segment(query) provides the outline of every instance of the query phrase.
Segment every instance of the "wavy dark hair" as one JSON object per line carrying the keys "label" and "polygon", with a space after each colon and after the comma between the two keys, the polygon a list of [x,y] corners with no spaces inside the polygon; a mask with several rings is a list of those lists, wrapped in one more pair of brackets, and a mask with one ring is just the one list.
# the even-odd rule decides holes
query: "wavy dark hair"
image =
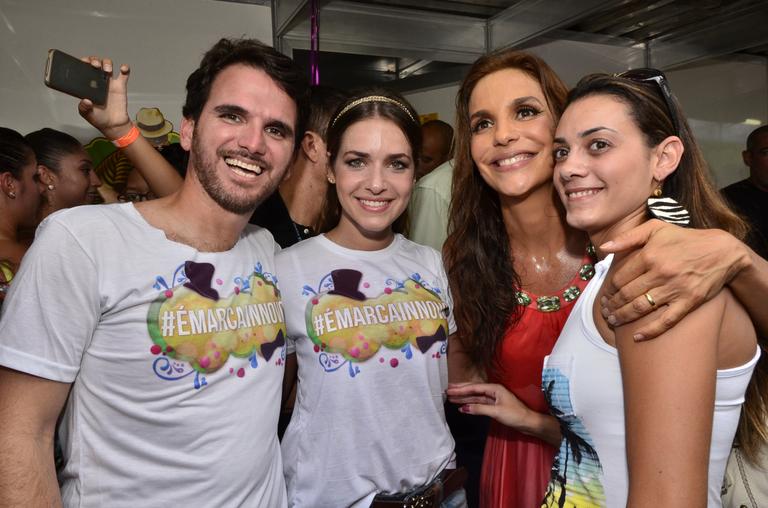
{"label": "wavy dark hair", "polygon": [[0,127],[0,173],[9,172],[15,179],[20,180],[24,166],[28,164],[31,158],[34,154],[32,148],[24,137],[16,131],[10,128]]}
{"label": "wavy dark hair", "polygon": [[307,110],[307,81],[303,73],[289,57],[255,39],[234,39],[222,38],[206,52],[198,68],[188,77],[186,85],[187,94],[182,110],[183,117],[197,121],[208,99],[213,82],[220,72],[232,65],[241,64],[263,70],[296,104],[297,114],[294,136],[294,143],[296,147],[304,133]]}
{"label": "wavy dark hair", "polygon": [[449,216],[449,235],[443,247],[444,261],[454,301],[454,314],[458,330],[457,337],[474,365],[487,371],[495,368],[496,350],[508,328],[515,325],[519,319],[521,310],[515,298],[520,286],[520,279],[514,268],[509,238],[503,221],[499,196],[482,178],[471,156],[471,134],[469,103],[475,86],[484,76],[506,69],[516,69],[525,73],[539,83],[555,123],[563,112],[568,88],[557,75],[543,60],[529,53],[505,49],[481,57],[471,67],[458,92],[456,106],[457,116],[456,125],[457,129],[452,194]]}
{"label": "wavy dark hair", "polygon": [[[374,87],[358,91],[341,104],[331,118],[327,131],[326,143],[329,156],[329,164],[332,166],[337,158],[343,135],[349,127],[358,122],[372,118],[382,118],[390,120],[403,132],[411,147],[414,169],[421,151],[421,129],[418,119],[418,114],[411,104],[399,94],[379,87]],[[323,233],[332,230],[339,222],[341,214],[341,209],[335,185],[330,184],[326,194],[325,204],[321,213],[319,232]],[[397,233],[405,233],[407,229],[408,214],[405,210],[392,225],[393,231]],[[384,100],[377,100],[357,102],[364,98],[377,96],[382,97],[396,102],[400,105]],[[347,110],[350,104],[355,105]]]}

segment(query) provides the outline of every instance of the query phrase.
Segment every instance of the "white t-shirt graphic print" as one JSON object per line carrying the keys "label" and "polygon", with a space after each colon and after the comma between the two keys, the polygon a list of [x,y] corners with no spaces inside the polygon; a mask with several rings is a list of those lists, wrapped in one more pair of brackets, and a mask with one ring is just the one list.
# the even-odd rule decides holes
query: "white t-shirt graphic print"
{"label": "white t-shirt graphic print", "polygon": [[397,234],[391,245],[379,251],[359,251],[344,248],[321,236],[306,240],[278,254],[277,263],[288,328],[288,351],[295,350],[299,366],[298,394],[293,416],[282,442],[289,506],[315,507],[368,506],[377,492],[397,493],[429,482],[453,460],[453,442],[443,415],[443,394],[447,383],[446,338],[455,330],[447,282],[439,254],[433,249],[413,243]]}
{"label": "white t-shirt graphic print", "polygon": [[189,505],[222,506],[284,506],[286,502],[276,426],[284,364],[284,319],[273,269],[275,245],[268,232],[252,227],[243,232],[235,247],[225,252],[205,253],[167,239],[163,232],[150,226],[131,204],[76,208],[53,215],[43,225],[18,274],[0,320],[0,365],[56,381],[73,383],[59,432],[65,456],[62,492],[63,506],[100,507]]}

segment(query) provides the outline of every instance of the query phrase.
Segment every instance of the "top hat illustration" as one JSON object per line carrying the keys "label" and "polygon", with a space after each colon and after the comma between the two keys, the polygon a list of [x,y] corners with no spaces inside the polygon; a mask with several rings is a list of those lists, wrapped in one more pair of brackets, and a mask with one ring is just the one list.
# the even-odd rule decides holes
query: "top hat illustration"
{"label": "top hat illustration", "polygon": [[357,289],[362,277],[362,273],[356,270],[350,269],[338,269],[331,272],[334,288],[327,293],[342,296],[361,301],[366,300],[366,296]]}
{"label": "top hat illustration", "polygon": [[157,108],[141,108],[136,115],[136,126],[144,137],[149,139],[160,138],[166,136],[173,130],[173,126],[171,122],[165,119],[161,111]]}
{"label": "top hat illustration", "polygon": [[184,271],[188,281],[182,285],[196,292],[202,296],[215,301],[219,301],[219,293],[211,285],[215,269],[213,265],[209,263],[198,263],[191,261],[186,261]]}

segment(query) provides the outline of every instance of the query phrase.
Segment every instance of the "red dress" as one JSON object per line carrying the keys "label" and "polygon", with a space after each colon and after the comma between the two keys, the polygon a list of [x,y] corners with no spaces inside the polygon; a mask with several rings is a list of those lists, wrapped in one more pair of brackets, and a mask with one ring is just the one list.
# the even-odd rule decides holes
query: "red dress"
{"label": "red dress", "polygon": [[[502,384],[531,409],[543,413],[549,412],[541,387],[541,376],[544,357],[551,352],[576,299],[594,273],[593,258],[587,254],[584,259],[580,271],[556,297],[538,297],[526,292],[518,293],[518,301],[526,306],[518,323],[507,331],[498,349],[499,367],[496,372],[489,373],[489,382]],[[540,508],[549,479],[556,448],[539,439],[521,433],[491,419],[485,447],[480,484],[480,504],[482,508]]]}

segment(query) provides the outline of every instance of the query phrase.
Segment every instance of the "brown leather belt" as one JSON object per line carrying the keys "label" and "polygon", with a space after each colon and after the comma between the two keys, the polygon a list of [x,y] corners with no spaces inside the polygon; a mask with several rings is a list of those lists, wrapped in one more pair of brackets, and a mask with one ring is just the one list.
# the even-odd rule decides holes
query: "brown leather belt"
{"label": "brown leather belt", "polygon": [[374,498],[371,508],[391,508],[395,507],[406,508],[438,508],[443,500],[451,494],[463,487],[467,477],[467,471],[463,467],[458,469],[443,470],[434,481],[427,485],[406,493],[394,495],[389,495],[379,494]]}

